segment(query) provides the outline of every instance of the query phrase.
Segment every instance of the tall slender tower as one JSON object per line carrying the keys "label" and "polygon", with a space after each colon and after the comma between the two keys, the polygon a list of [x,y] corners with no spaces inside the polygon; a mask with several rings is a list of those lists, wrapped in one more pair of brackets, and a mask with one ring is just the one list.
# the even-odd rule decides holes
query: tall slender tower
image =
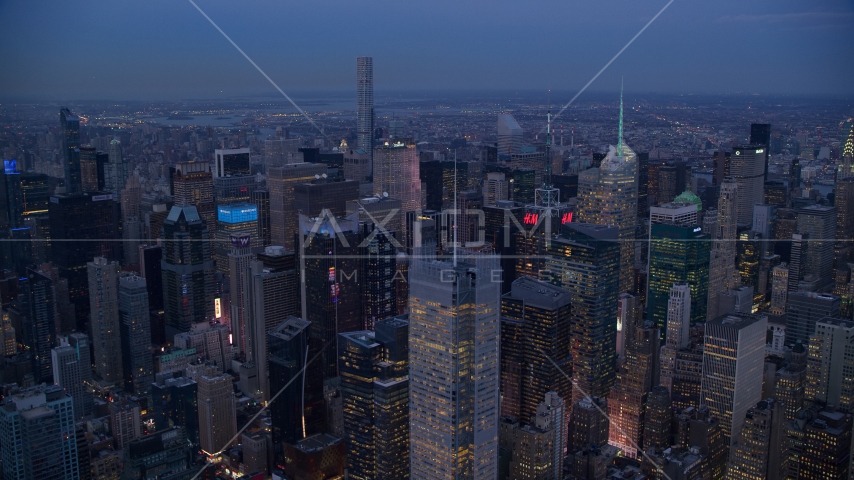
{"label": "tall slender tower", "polygon": [[79,117],[74,114],[67,108],[63,107],[60,111],[60,126],[62,133],[62,140],[64,159],[64,168],[66,192],[68,195],[74,194],[83,193],[80,159],[80,152]]}
{"label": "tall slender tower", "polygon": [[373,61],[372,57],[357,57],[357,146],[373,158],[374,105],[373,78]]}
{"label": "tall slender tower", "polygon": [[499,378],[499,346],[500,282],[490,281],[499,268],[497,258],[485,255],[468,255],[458,260],[455,255],[454,262],[417,258],[410,267],[410,428],[411,478],[426,479],[491,479],[496,477],[498,468]]}
{"label": "tall slender tower", "polygon": [[615,226],[619,229],[620,259],[619,292],[634,291],[634,239],[637,222],[638,178],[637,155],[623,141],[623,103],[621,90],[618,143],[616,147],[612,146],[599,168],[591,168],[579,174],[579,196],[578,215],[581,222],[599,225]]}
{"label": "tall slender tower", "polygon": [[142,277],[131,275],[122,277],[119,281],[118,294],[122,356],[122,364],[124,375],[124,384],[127,390],[139,395],[149,395],[154,378],[154,374],[151,347],[151,328],[146,281]]}
{"label": "tall slender tower", "polygon": [[713,236],[713,241],[709,269],[709,281],[707,307],[707,320],[712,320],[718,316],[718,296],[737,286],[740,277],[735,267],[737,230],[737,211],[739,188],[734,178],[730,177],[725,177],[722,183],[718,205],[718,215],[717,230]]}
{"label": "tall slender tower", "polygon": [[89,294],[91,306],[91,330],[94,355],[95,373],[98,378],[104,382],[117,384],[122,380],[121,347],[119,328],[118,281],[119,265],[115,262],[108,262],[104,257],[96,257],[92,262],[88,262]]}

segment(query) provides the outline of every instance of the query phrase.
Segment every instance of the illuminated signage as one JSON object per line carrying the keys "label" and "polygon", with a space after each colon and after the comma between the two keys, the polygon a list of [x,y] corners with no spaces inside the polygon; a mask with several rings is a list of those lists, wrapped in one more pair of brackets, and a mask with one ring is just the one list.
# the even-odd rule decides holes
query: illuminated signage
{"label": "illuminated signage", "polygon": [[5,174],[12,174],[17,173],[16,160],[4,160],[4,170]]}
{"label": "illuminated signage", "polygon": [[231,235],[230,239],[232,246],[238,248],[249,247],[251,240],[251,236],[237,236]]}
{"label": "illuminated signage", "polygon": [[330,282],[334,282],[335,278],[335,269],[334,267],[330,267],[328,270],[328,281]]}
{"label": "illuminated signage", "polygon": [[339,292],[339,286],[337,283],[333,283],[330,288],[330,295],[332,303],[337,303]]}
{"label": "illuminated signage", "polygon": [[219,319],[220,318],[222,317],[221,300],[220,298],[216,298],[214,302],[215,304],[215,318]]}
{"label": "illuminated signage", "polygon": [[536,225],[539,219],[539,214],[535,213],[526,213],[523,218],[523,223],[526,225]]}
{"label": "illuminated signage", "polygon": [[393,144],[392,143],[392,147],[402,147],[406,145],[402,142],[397,142]]}
{"label": "illuminated signage", "polygon": [[106,194],[104,195],[100,195],[92,196],[90,200],[94,202],[99,201],[112,200],[114,195],[110,194]]}
{"label": "illuminated signage", "polygon": [[571,223],[573,220],[573,213],[575,212],[567,212],[562,215],[561,223],[564,224]]}
{"label": "illuminated signage", "polygon": [[764,152],[764,149],[757,149],[755,153],[759,154]]}
{"label": "illuminated signage", "polygon": [[702,227],[695,227],[693,231],[695,233],[700,232],[702,229]]}

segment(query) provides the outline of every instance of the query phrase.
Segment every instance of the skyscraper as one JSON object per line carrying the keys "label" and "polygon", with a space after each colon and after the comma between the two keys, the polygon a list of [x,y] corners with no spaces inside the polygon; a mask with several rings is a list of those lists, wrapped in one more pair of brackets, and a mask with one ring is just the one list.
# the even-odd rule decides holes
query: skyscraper
{"label": "skyscraper", "polygon": [[83,193],[80,160],[80,149],[79,117],[71,112],[68,108],[62,107],[60,111],[60,129],[62,133],[62,144],[64,160],[63,164],[64,170],[66,193],[70,195]]}
{"label": "skyscraper", "polygon": [[406,314],[378,321],[374,327],[376,340],[383,345],[383,353],[374,382],[374,398],[376,402],[374,409],[376,431],[378,435],[376,440],[377,470],[377,479],[386,479],[405,478],[409,473],[409,319]]}
{"label": "skyscraper", "polygon": [[798,340],[806,344],[815,332],[816,322],[827,317],[839,317],[840,299],[837,295],[811,292],[790,292],[788,296],[786,311],[786,331],[785,344],[792,347]]}
{"label": "skyscraper", "polygon": [[302,305],[301,317],[311,322],[310,336],[318,341],[323,350],[321,361],[325,380],[337,376],[337,358],[335,349],[331,345],[336,343],[338,333],[361,330],[363,322],[362,293],[360,274],[362,234],[355,214],[345,218],[320,218],[313,220],[300,215],[300,244],[299,259],[302,276],[300,285]]}
{"label": "skyscraper", "polygon": [[240,332],[245,338],[237,340],[244,343],[246,360],[253,362],[258,371],[259,383],[258,387],[263,398],[268,399],[278,390],[271,392],[272,384],[268,385],[267,377],[268,353],[267,341],[268,334],[281,325],[282,320],[300,314],[298,275],[294,253],[285,251],[282,247],[267,247],[264,254],[258,254],[258,260],[250,261],[250,268],[243,271],[245,287],[244,297],[246,332]]}
{"label": "skyscraper", "polygon": [[317,176],[327,173],[327,166],[322,164],[296,163],[267,169],[267,187],[270,193],[270,231],[272,245],[283,246],[292,252],[295,248],[294,241],[295,235],[298,231],[298,218],[295,214],[294,193],[294,185],[310,181]]}
{"label": "skyscraper", "polygon": [[60,344],[52,350],[54,384],[58,385],[73,398],[74,416],[76,420],[93,413],[92,378],[92,373],[89,350],[89,340],[87,336],[82,334],[73,334],[60,339]]}
{"label": "skyscraper", "polygon": [[410,139],[396,139],[384,143],[375,147],[373,157],[373,193],[400,200],[403,214],[421,209],[421,193],[420,164],[414,140]]}
{"label": "skyscraper", "polygon": [[154,376],[151,348],[151,329],[148,302],[148,296],[145,278],[133,275],[128,275],[119,278],[118,298],[120,325],[122,361],[122,369],[124,373],[124,383],[126,390],[140,396],[148,396]]}
{"label": "skyscraper", "polygon": [[202,451],[211,454],[217,453],[229,446],[228,442],[233,438],[237,431],[236,422],[236,408],[231,375],[224,374],[222,375],[202,375],[197,379],[198,387],[198,401],[200,436],[200,444]]}
{"label": "skyscraper", "polygon": [[712,414],[718,418],[728,445],[735,441],[744,422],[747,410],[761,400],[764,366],[765,339],[767,327],[767,320],[765,316],[746,314],[730,314],[715,319],[706,323],[703,362],[703,374],[701,398],[701,406],[707,406]]}
{"label": "skyscraper", "polygon": [[690,342],[690,315],[692,303],[689,284],[683,283],[675,283],[671,288],[668,302],[667,319],[666,327],[667,331],[665,345],[661,347],[661,384],[672,393],[673,379],[675,374],[677,353],[681,350],[688,349]]}
{"label": "skyscraper", "polygon": [[112,260],[122,259],[121,250],[122,242],[114,241],[121,238],[119,231],[121,220],[119,204],[113,200],[113,194],[101,194],[96,192],[85,195],[51,195],[48,208],[49,212],[49,233],[52,262],[58,267],[60,276],[68,279],[69,295],[70,301],[75,304],[77,331],[86,331],[90,308],[86,290],[87,286],[87,262],[95,257],[103,257]]}
{"label": "skyscraper", "polygon": [[339,340],[337,345],[344,415],[344,425],[346,433],[348,472],[355,479],[370,479],[376,477],[376,450],[378,434],[375,430],[374,396],[373,387],[375,365],[380,362],[382,345],[375,341],[373,330],[343,333],[339,334]]}
{"label": "skyscraper", "polygon": [[218,271],[230,277],[235,273],[229,271],[228,254],[234,248],[257,248],[261,246],[261,238],[257,235],[258,225],[258,210],[255,204],[239,204],[219,205],[217,209],[217,231],[216,236],[217,240],[213,249],[215,263]]}
{"label": "skyscraper", "polygon": [[622,98],[621,96],[620,130],[617,147],[611,147],[600,167],[586,170],[579,174],[579,197],[578,213],[579,221],[591,224],[613,226],[619,228],[620,254],[620,270],[618,292],[634,291],[634,239],[637,222],[638,175],[636,154],[622,140]]}
{"label": "skyscraper", "polygon": [[0,450],[3,462],[4,479],[22,479],[79,480],[81,476],[79,469],[72,396],[58,386],[41,386],[14,392],[5,398],[0,413]]}
{"label": "skyscraper", "polygon": [[[501,374],[502,416],[512,416],[521,421],[525,421],[535,415],[539,404],[548,392],[553,391],[562,398],[572,398],[572,385],[563,373],[572,371],[570,293],[545,282],[528,277],[521,277],[512,283],[511,291],[502,296],[501,341]],[[563,419],[562,425],[569,419]]]}
{"label": "skyscraper", "polygon": [[356,73],[357,89],[357,147],[370,155],[373,155],[374,115],[373,67],[373,61],[372,57],[357,57],[357,69]]}
{"label": "skyscraper", "polygon": [[177,332],[188,332],[196,324],[209,322],[214,316],[214,301],[215,293],[214,270],[209,233],[195,206],[181,206],[175,205],[164,222],[161,238],[163,251],[162,270],[166,324]]}
{"label": "skyscraper", "polygon": [[816,322],[814,333],[809,339],[807,365],[807,372],[805,394],[806,399],[835,405],[839,409],[846,412],[854,412],[854,380],[851,376],[844,373],[854,365],[854,322],[828,317]]}
{"label": "skyscraper", "polygon": [[483,255],[466,255],[457,263],[422,258],[414,261],[410,267],[410,425],[411,477],[425,479],[494,478],[497,474],[499,403],[499,311],[500,283],[489,281],[498,267],[497,258]]}
{"label": "skyscraper", "polygon": [[[176,164],[171,177],[171,187],[174,204],[181,206],[195,206],[211,235],[216,231],[216,211],[212,175],[209,162],[187,162]],[[160,230],[151,232],[152,238],[159,238]]]}
{"label": "skyscraper", "polygon": [[511,155],[519,152],[524,139],[524,132],[516,120],[510,113],[498,114],[497,127],[497,133],[498,155]]}
{"label": "skyscraper", "polygon": [[108,384],[118,385],[123,380],[121,357],[122,359],[119,312],[118,293],[118,283],[119,267],[116,262],[108,262],[104,257],[96,257],[93,261],[88,263],[89,287],[89,296],[91,304],[91,328],[95,370],[96,378]]}
{"label": "skyscraper", "polygon": [[769,398],[761,401],[747,411],[745,421],[732,446],[730,452],[726,479],[755,480],[759,479],[778,480],[785,478],[786,450],[787,442],[785,424],[785,412],[781,403],[773,398]]}
{"label": "skyscraper", "polygon": [[117,139],[110,142],[109,155],[109,162],[105,166],[104,179],[105,177],[104,187],[104,191],[118,195],[125,186],[127,178],[127,168],[124,162],[122,153],[121,144]]}
{"label": "skyscraper", "polygon": [[753,205],[764,203],[764,189],[767,148],[763,145],[734,146],[729,162],[727,175],[732,176],[737,183],[738,187],[736,214],[736,225],[751,225],[753,215]]}
{"label": "skyscraper", "polygon": [[821,290],[829,289],[832,285],[833,281],[834,248],[836,229],[837,212],[835,207],[820,205],[811,205],[797,210],[797,229],[799,233],[808,235],[810,240],[806,253],[801,260],[803,267],[803,272],[801,276],[805,281],[817,281],[817,287]]}
{"label": "skyscraper", "polygon": [[570,313],[571,345],[573,388],[572,398],[575,403],[586,396],[606,398],[615,379],[616,357],[617,315],[620,248],[617,228],[577,223],[570,223],[563,226],[565,237],[552,240],[548,253],[547,269],[551,272],[550,282],[570,292],[573,301]]}
{"label": "skyscraper", "polygon": [[184,376],[176,376],[180,373],[157,373],[155,382],[152,386],[152,401],[153,419],[155,427],[158,432],[174,425],[178,425],[184,428],[187,439],[192,445],[199,446],[199,424],[197,394],[198,386],[196,381]]}
{"label": "skyscraper", "polygon": [[707,320],[715,319],[719,315],[718,304],[718,297],[736,286],[740,278],[735,267],[738,211],[738,204],[740,193],[738,184],[733,177],[728,176],[723,179],[721,186],[717,212],[717,230],[712,237],[712,250],[710,255],[709,272],[709,283],[707,301]]}
{"label": "skyscraper", "polygon": [[213,174],[215,178],[230,176],[250,175],[250,148],[237,148],[235,149],[216,149],[215,153]]}
{"label": "skyscraper", "polygon": [[690,289],[691,304],[690,323],[694,324],[705,320],[709,285],[710,235],[697,222],[698,204],[668,204],[650,207],[649,276],[647,291],[647,318],[664,330],[667,324],[668,304],[671,289],[674,283],[687,283]]}
{"label": "skyscraper", "polygon": [[309,341],[308,332],[309,322],[294,316],[290,316],[267,335],[266,341],[270,389],[275,394],[287,386],[285,390],[271,406],[272,434],[276,462],[283,462],[284,444],[293,444],[309,436],[318,433],[323,423],[323,403],[322,381],[306,363],[309,358]]}

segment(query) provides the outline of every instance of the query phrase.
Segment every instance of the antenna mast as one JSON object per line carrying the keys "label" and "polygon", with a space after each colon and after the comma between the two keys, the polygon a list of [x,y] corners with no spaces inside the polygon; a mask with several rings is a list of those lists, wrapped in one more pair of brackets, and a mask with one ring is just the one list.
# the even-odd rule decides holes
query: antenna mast
{"label": "antenna mast", "polygon": [[454,215],[453,238],[453,266],[457,268],[457,220],[458,216],[457,203],[457,151],[455,148],[454,169]]}
{"label": "antenna mast", "polygon": [[623,157],[623,78],[621,75],[621,83],[620,102],[619,121],[618,136],[617,157]]}

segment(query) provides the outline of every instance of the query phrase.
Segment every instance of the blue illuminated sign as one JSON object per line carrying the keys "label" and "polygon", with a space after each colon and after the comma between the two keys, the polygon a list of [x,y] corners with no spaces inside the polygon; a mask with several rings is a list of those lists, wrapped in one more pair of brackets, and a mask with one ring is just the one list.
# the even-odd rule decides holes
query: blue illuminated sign
{"label": "blue illuminated sign", "polygon": [[253,221],[257,221],[258,217],[257,206],[249,204],[233,204],[231,205],[220,206],[218,209],[218,221],[230,224],[243,223]]}
{"label": "blue illuminated sign", "polygon": [[12,174],[17,173],[17,161],[15,160],[4,160],[4,173],[7,174]]}

